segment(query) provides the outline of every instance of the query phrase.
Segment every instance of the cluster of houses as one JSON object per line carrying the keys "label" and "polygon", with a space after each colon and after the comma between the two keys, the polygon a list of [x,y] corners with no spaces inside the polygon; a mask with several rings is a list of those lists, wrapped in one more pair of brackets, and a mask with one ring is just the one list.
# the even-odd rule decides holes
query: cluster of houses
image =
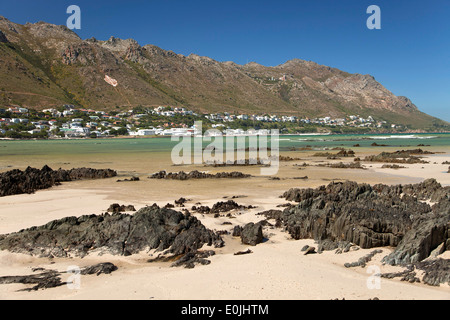
{"label": "cluster of houses", "polygon": [[225,112],[223,113],[207,114],[203,116],[209,120],[213,121],[228,122],[232,122],[238,120],[247,120],[265,122],[296,122],[298,121],[297,117],[293,116],[289,116],[267,115],[258,115],[254,114],[252,115],[242,114],[236,115]]}
{"label": "cluster of houses", "polygon": [[375,121],[373,117],[368,115],[367,119],[363,117],[352,115],[346,118],[333,118],[329,117],[315,118],[299,118],[295,116],[261,115],[247,115],[243,114],[239,115],[230,114],[225,112],[226,113],[220,113],[205,115],[206,118],[212,121],[228,122],[232,122],[238,119],[241,120],[247,120],[265,122],[280,122],[287,123],[285,122],[308,124],[314,124],[326,126],[339,126],[362,127],[375,127],[379,128],[386,124],[386,121]]}
{"label": "cluster of houses", "polygon": [[[226,112],[200,115],[181,107],[157,107],[153,109],[146,109],[140,108],[138,113],[133,110],[125,112],[111,114],[107,112],[88,109],[81,109],[71,105],[65,105],[58,110],[53,108],[42,110],[39,114],[39,121],[30,121],[28,117],[29,110],[25,108],[13,107],[6,109],[0,109],[0,113],[10,112],[11,117],[0,118],[0,133],[5,134],[10,124],[26,124],[30,134],[39,133],[46,129],[50,137],[55,136],[70,138],[87,137],[107,137],[116,133],[134,136],[175,136],[198,135],[199,129],[194,126],[189,127],[185,124],[175,124],[169,122],[157,127],[150,127],[140,126],[140,120],[150,115],[154,115],[169,118],[178,115],[184,116],[191,115],[207,119],[215,124],[211,126],[226,135],[249,135],[268,134],[268,130],[255,130],[245,131],[241,129],[229,129],[225,123],[240,120],[248,120],[258,122],[285,122],[304,124],[314,124],[328,126],[381,127],[385,122],[376,121],[370,116],[366,118],[358,116],[350,116],[346,118],[335,118],[327,117],[310,119],[293,116],[232,114]],[[83,115],[83,118],[77,118],[77,116]]]}

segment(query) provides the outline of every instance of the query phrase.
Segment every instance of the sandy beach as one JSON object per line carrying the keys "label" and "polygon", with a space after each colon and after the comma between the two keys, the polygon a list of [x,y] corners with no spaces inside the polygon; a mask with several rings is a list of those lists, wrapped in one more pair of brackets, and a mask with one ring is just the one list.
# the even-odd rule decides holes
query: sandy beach
{"label": "sandy beach", "polygon": [[[37,267],[62,271],[73,265],[81,267],[103,262],[113,262],[119,269],[110,275],[82,276],[80,289],[71,289],[66,286],[29,292],[17,291],[27,286],[20,284],[0,284],[0,299],[67,299],[182,300],[229,299],[250,300],[355,299],[417,299],[450,300],[450,286],[432,287],[422,283],[413,284],[394,279],[381,279],[380,288],[368,289],[371,266],[377,266],[383,273],[402,269],[382,264],[380,260],[394,248],[383,248],[365,268],[345,268],[344,263],[355,261],[373,250],[361,249],[342,254],[326,251],[320,254],[305,255],[300,251],[304,245],[314,246],[314,240],[293,240],[283,229],[266,226],[263,231],[266,241],[256,246],[241,245],[240,238],[224,235],[225,247],[213,250],[217,253],[209,258],[211,264],[190,269],[170,267],[170,263],[160,262],[149,263],[147,259],[158,256],[157,252],[152,251],[130,256],[90,255],[84,258],[39,258],[0,250],[0,276],[32,274],[32,269]],[[210,215],[194,214],[208,229],[231,231],[234,226],[262,220],[258,213],[287,203],[279,196],[291,188],[317,187],[335,181],[349,180],[364,183],[404,184],[417,183],[429,178],[434,178],[445,187],[450,185],[448,166],[441,163],[450,160],[450,149],[438,148],[440,153],[424,156],[430,164],[406,164],[404,169],[382,169],[382,163],[362,163],[368,170],[352,169],[337,169],[314,166],[321,163],[349,162],[354,159],[330,160],[312,156],[313,152],[283,152],[282,155],[301,158],[301,160],[281,162],[277,181],[259,175],[260,167],[211,168],[200,165],[184,166],[170,166],[166,156],[155,157],[150,161],[132,154],[105,159],[95,156],[74,158],[66,165],[62,159],[35,159],[33,165],[38,168],[45,164],[55,168],[62,167],[71,168],[85,166],[101,168],[112,168],[118,171],[119,177],[100,180],[70,182],[31,194],[14,195],[0,198],[0,234],[16,232],[22,229],[43,225],[52,220],[89,214],[103,214],[111,203],[130,204],[139,209],[154,203],[163,206],[182,197],[188,199],[187,208],[197,203],[210,206],[226,197],[239,196],[235,201],[242,205],[254,205],[254,209],[233,212],[232,217],[214,218]],[[174,181],[147,179],[148,175],[160,170],[175,171],[197,170],[210,172],[239,171],[254,175],[249,179],[238,179]],[[24,169],[30,162],[25,158],[14,162],[14,168]],[[141,181],[117,183],[117,179],[127,178],[138,175]],[[357,155],[378,154],[381,150],[355,150]],[[252,254],[235,256],[235,252],[251,249]],[[8,160],[4,158],[0,164],[5,169]],[[296,180],[292,178],[305,176],[309,179]],[[449,253],[444,251],[443,258],[450,258]],[[305,162],[311,165],[301,167]]]}

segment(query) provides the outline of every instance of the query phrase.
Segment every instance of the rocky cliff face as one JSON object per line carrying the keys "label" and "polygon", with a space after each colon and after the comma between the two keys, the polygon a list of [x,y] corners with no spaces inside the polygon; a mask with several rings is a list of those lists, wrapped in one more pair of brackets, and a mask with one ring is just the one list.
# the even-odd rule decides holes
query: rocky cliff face
{"label": "rocky cliff face", "polygon": [[4,43],[8,42],[8,41],[5,34],[4,33],[0,31],[0,43]]}
{"label": "rocky cliff face", "polygon": [[[275,113],[302,116],[344,116],[350,114],[372,115],[377,117],[415,125],[430,124],[437,120],[419,112],[414,104],[408,98],[395,96],[369,75],[352,74],[313,62],[295,59],[274,67],[268,67],[255,63],[240,65],[230,62],[220,62],[193,54],[185,56],[150,45],[141,46],[133,39],[124,40],[113,37],[103,42],[94,38],[84,40],[64,26],[58,26],[42,22],[18,25],[0,16],[0,59],[3,63],[0,67],[0,86],[3,90],[2,104],[20,103],[26,106],[37,106],[46,107],[68,103],[107,110],[121,106],[128,109],[136,105],[150,106],[165,105],[184,106],[199,112]],[[116,91],[103,80],[105,73],[119,81]]]}

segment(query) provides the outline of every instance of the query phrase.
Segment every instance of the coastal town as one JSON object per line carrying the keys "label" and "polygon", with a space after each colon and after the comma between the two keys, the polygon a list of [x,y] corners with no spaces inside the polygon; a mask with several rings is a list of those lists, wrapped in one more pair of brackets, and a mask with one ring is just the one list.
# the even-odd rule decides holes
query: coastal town
{"label": "coastal town", "polygon": [[148,136],[177,136],[196,135],[200,133],[195,125],[195,121],[202,121],[205,129],[214,129],[224,135],[249,135],[266,134],[272,129],[279,129],[281,133],[289,134],[302,133],[341,133],[344,128],[348,132],[361,132],[379,129],[396,129],[396,124],[387,124],[386,121],[375,120],[372,116],[364,117],[353,115],[343,118],[334,118],[330,117],[312,118],[281,115],[233,114],[227,112],[210,114],[199,114],[182,107],[173,107],[161,106],[153,108],[138,107],[125,112],[110,112],[81,108],[71,105],[64,105],[59,108],[51,108],[40,111],[14,106],[0,108],[0,137],[5,139],[36,138],[54,139],[69,138],[102,138],[118,136],[132,136],[137,137]]}

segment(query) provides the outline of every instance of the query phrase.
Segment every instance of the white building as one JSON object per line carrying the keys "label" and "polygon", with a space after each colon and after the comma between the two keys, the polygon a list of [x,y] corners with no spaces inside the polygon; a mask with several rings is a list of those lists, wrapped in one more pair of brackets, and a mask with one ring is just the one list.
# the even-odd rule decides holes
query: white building
{"label": "white building", "polygon": [[156,135],[156,130],[154,129],[141,129],[137,131],[130,131],[129,134],[131,136],[152,136]]}

